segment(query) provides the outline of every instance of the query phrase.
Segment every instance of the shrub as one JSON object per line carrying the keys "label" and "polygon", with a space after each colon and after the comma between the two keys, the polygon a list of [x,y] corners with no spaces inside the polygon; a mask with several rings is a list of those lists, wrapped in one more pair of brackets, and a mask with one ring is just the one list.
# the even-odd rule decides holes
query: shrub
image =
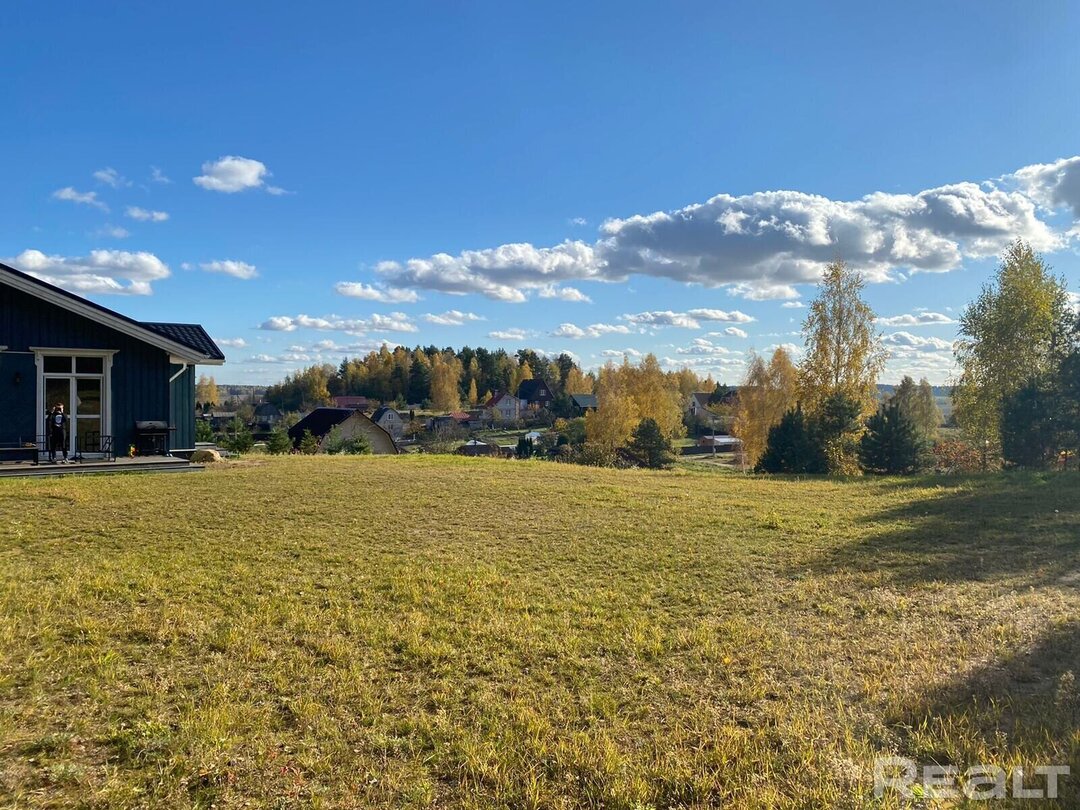
{"label": "shrub", "polygon": [[222,437],[221,444],[224,448],[239,455],[250,451],[254,445],[254,440],[252,434],[243,421],[235,417],[230,423]]}
{"label": "shrub", "polygon": [[212,427],[209,421],[198,417],[195,422],[195,442],[207,443],[214,441],[214,435]]}
{"label": "shrub", "polygon": [[961,440],[940,440],[932,447],[931,452],[934,462],[934,469],[938,472],[971,472],[983,469],[983,454],[976,448]]}
{"label": "shrub", "polygon": [[351,436],[344,436],[340,426],[335,426],[324,438],[322,444],[323,451],[331,455],[362,455],[371,454],[372,450],[369,442],[363,434],[355,434]]}

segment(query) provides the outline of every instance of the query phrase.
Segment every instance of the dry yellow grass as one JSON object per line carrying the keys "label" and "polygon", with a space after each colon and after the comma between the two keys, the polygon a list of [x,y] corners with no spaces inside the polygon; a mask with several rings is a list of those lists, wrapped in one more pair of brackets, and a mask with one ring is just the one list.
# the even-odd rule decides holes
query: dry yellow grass
{"label": "dry yellow grass", "polygon": [[[1080,699],[1072,676],[1080,656],[1080,475],[837,482],[752,479],[724,473],[611,471],[551,464],[422,457],[252,459],[199,474],[0,482],[0,804],[20,807],[481,807],[862,806],[873,803],[870,763],[883,752],[951,764],[1078,763]],[[1075,803],[1079,775],[1063,786]]]}

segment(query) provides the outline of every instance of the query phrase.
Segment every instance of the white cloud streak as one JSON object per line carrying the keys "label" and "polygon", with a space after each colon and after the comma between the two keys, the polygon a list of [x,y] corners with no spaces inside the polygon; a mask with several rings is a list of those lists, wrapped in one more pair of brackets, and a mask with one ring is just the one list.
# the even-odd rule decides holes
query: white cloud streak
{"label": "white cloud streak", "polygon": [[80,192],[69,186],[54,191],[52,195],[54,199],[72,202],[76,204],[85,205],[96,208],[105,212],[109,211],[107,204],[97,198],[97,192],[92,191],[86,192]]}
{"label": "white cloud streak", "polygon": [[275,195],[287,193],[282,188],[266,185],[266,179],[273,175],[261,161],[238,156],[224,156],[214,161],[205,162],[202,166],[202,174],[193,178],[194,183],[204,189],[224,193],[233,193],[262,188],[268,193]]}
{"label": "white cloud streak", "polygon": [[418,294],[413,290],[370,285],[360,282],[340,282],[334,285],[335,292],[342,296],[384,303],[412,303],[419,300]]}
{"label": "white cloud streak", "polygon": [[256,278],[258,275],[257,268],[253,265],[242,261],[232,260],[216,260],[199,264],[200,267],[203,271],[227,275],[242,280],[248,280]]}
{"label": "white cloud streak", "polygon": [[1067,245],[1071,234],[1059,232],[1041,216],[1042,209],[1067,209],[1080,218],[1080,157],[1026,167],[995,181],[951,183],[910,194],[876,192],[848,202],[795,191],[767,191],[738,196],[723,194],[679,209],[606,220],[595,243],[572,239],[547,248],[521,243],[379,264],[377,270],[394,286],[431,289],[458,294],[478,293],[500,301],[522,302],[534,290],[573,280],[621,282],[636,274],[720,288],[752,300],[797,299],[799,285],[815,283],[827,263],[840,256],[872,282],[894,281],[915,272],[947,272],[959,268],[965,260],[997,255],[1011,240],[1022,238],[1041,251],[1055,251]]}
{"label": "white cloud streak", "polygon": [[125,215],[130,218],[138,221],[151,222],[163,222],[169,220],[169,213],[162,211],[150,210],[135,206],[128,206],[125,211]]}
{"label": "white cloud streak", "polygon": [[259,329],[271,331],[291,332],[301,328],[322,331],[339,331],[354,335],[362,335],[367,332],[417,332],[418,328],[405,313],[394,312],[389,315],[374,314],[367,318],[345,318],[335,315],[330,315],[323,317],[314,317],[302,314],[295,316],[274,316],[269,318],[260,325]]}
{"label": "white cloud streak", "polygon": [[85,257],[69,257],[58,255],[49,255],[34,249],[30,249],[3,261],[37,278],[64,289],[81,294],[115,294],[152,295],[152,283],[170,277],[169,267],[152,253],[111,250],[93,250]]}
{"label": "white cloud streak", "polygon": [[943,325],[955,324],[956,320],[945,314],[927,311],[909,313],[887,317],[878,317],[877,323],[884,326],[893,327],[905,326],[909,327]]}
{"label": "white cloud streak", "polygon": [[440,314],[428,313],[422,316],[425,321],[432,324],[444,326],[462,326],[467,322],[472,322],[486,320],[482,317],[470,312],[464,312],[457,310],[450,310]]}

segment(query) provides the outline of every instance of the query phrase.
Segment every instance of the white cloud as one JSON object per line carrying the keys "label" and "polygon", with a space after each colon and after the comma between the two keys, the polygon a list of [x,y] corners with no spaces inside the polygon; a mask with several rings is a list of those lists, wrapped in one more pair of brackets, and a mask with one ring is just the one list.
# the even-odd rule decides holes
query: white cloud
{"label": "white cloud", "polygon": [[451,294],[477,293],[499,301],[521,303],[527,299],[526,291],[549,287],[557,282],[601,276],[601,271],[592,246],[580,241],[567,241],[550,248],[537,248],[528,244],[507,244],[494,249],[464,251],[457,256],[442,253],[426,258],[411,259],[404,263],[382,262],[375,267],[393,286],[429,289]]}
{"label": "white cloud", "polygon": [[384,303],[412,303],[419,300],[418,294],[414,290],[395,288],[387,288],[380,286],[370,285],[359,282],[338,282],[334,288],[337,293],[344,296]]}
{"label": "white cloud", "polygon": [[389,315],[374,314],[367,319],[345,318],[334,315],[318,318],[302,314],[295,316],[273,316],[262,323],[259,328],[263,330],[292,332],[299,328],[311,329],[321,331],[340,331],[358,336],[370,331],[416,332],[418,328],[411,322],[406,314],[396,312]]}
{"label": "white cloud", "polygon": [[49,255],[32,248],[3,261],[42,280],[68,290],[83,294],[121,294],[152,295],[152,282],[169,277],[169,267],[152,253],[112,250],[94,250],[86,257],[68,257],[57,255]]}
{"label": "white cloud", "polygon": [[125,213],[126,216],[138,221],[163,222],[169,220],[169,214],[163,211],[149,210],[134,206],[127,206]]}
{"label": "white cloud", "polygon": [[540,289],[538,294],[540,298],[547,299],[556,299],[568,302],[581,303],[592,303],[591,299],[585,294],[576,288],[567,286],[560,287],[554,286],[544,287]]}
{"label": "white cloud", "polygon": [[1049,208],[1070,208],[1075,219],[1080,219],[1080,155],[1046,164],[1034,164],[1020,169],[1011,176],[1031,199],[1040,205]]}
{"label": "white cloud", "polygon": [[634,348],[627,348],[623,349],[609,349],[601,351],[600,356],[608,358],[621,358],[625,356],[627,357],[636,359],[644,357],[644,353]]}
{"label": "white cloud", "polygon": [[162,170],[155,166],[151,166],[151,173],[150,178],[151,182],[162,184],[169,184],[172,182],[170,178],[164,174]]}
{"label": "white cloud", "polygon": [[217,160],[203,163],[202,174],[193,178],[193,182],[204,189],[226,193],[234,193],[251,189],[264,188],[268,193],[277,195],[285,193],[284,189],[266,185],[266,179],[272,175],[264,164],[257,160],[236,156],[223,156]]}
{"label": "white cloud", "polygon": [[920,337],[906,331],[900,331],[895,333],[884,335],[881,341],[887,346],[893,346],[914,349],[939,351],[952,349],[952,342],[934,337]]}
{"label": "white cloud", "polygon": [[827,263],[840,256],[872,282],[899,280],[915,272],[945,272],[959,268],[965,259],[997,255],[1012,239],[1023,238],[1037,250],[1050,251],[1064,247],[1067,238],[1040,217],[1039,205],[1068,206],[1080,218],[1080,161],[1080,157],[1029,167],[993,182],[959,182],[908,194],[875,192],[855,200],[843,201],[795,191],[769,191],[737,196],[721,194],[683,208],[605,221],[597,242],[569,241],[548,248],[522,243],[378,265],[392,285],[464,294],[477,292],[499,300],[523,302],[529,290],[571,280],[623,281],[636,274],[713,287],[728,287],[732,293],[757,300],[798,298],[798,285],[815,283]]}
{"label": "white cloud", "polygon": [[725,335],[744,339],[748,337],[748,333],[745,331],[737,327],[732,326],[724,329],[723,334]]}
{"label": "white cloud", "polygon": [[121,226],[106,225],[94,232],[96,236],[117,239],[127,238],[131,233]]}
{"label": "white cloud", "polygon": [[258,276],[257,269],[254,265],[242,261],[230,260],[216,260],[199,264],[200,268],[207,272],[218,273],[228,275],[241,280],[249,280]]}
{"label": "white cloud", "polygon": [[517,328],[511,328],[504,330],[496,330],[488,333],[489,338],[500,340],[519,341],[523,341],[529,338],[531,333],[523,329]]}
{"label": "white cloud", "polygon": [[894,327],[905,326],[911,327],[918,326],[943,325],[956,324],[955,320],[945,314],[927,311],[916,311],[918,312],[878,318],[877,323],[886,326]]}
{"label": "white cloud", "polygon": [[766,354],[772,354],[778,349],[783,349],[791,356],[796,357],[803,353],[804,349],[802,346],[789,342],[783,342],[785,343],[772,344],[765,347],[764,352]]}
{"label": "white cloud", "polygon": [[99,182],[114,188],[119,188],[129,186],[132,184],[113,168],[108,167],[94,172],[92,176]]}
{"label": "white cloud", "polygon": [[245,348],[249,344],[242,338],[215,338],[215,341],[218,345],[233,348]]}
{"label": "white cloud", "polygon": [[587,226],[588,223],[586,219],[582,217],[574,217],[568,220],[568,222],[571,226],[580,227]]}
{"label": "white cloud", "polygon": [[712,356],[721,356],[738,355],[742,352],[735,351],[714,343],[706,338],[694,338],[688,347],[680,347],[676,350],[676,354],[685,355]]}
{"label": "white cloud", "polygon": [[700,329],[700,321],[744,323],[754,322],[754,318],[737,310],[729,311],[707,308],[697,308],[686,312],[658,311],[652,311],[621,315],[619,319],[638,326],[659,327],[677,327],[691,329]]}
{"label": "white cloud", "polygon": [[716,371],[724,373],[733,373],[744,366],[745,362],[742,358],[719,356],[682,356],[675,358],[665,356],[659,359],[661,365],[670,369],[691,368],[700,371]]}
{"label": "white cloud", "polygon": [[68,201],[97,208],[105,212],[109,211],[108,206],[102,201],[98,199],[97,193],[93,191],[85,192],[80,192],[69,186],[54,191],[52,195],[54,199]]}
{"label": "white cloud", "polygon": [[595,338],[610,334],[630,334],[631,330],[624,325],[597,323],[584,327],[580,327],[572,323],[563,323],[549,335],[554,337],[574,339]]}
{"label": "white cloud", "polygon": [[422,315],[423,319],[429,323],[445,326],[461,326],[468,322],[485,320],[484,318],[471,312],[464,312],[457,310],[449,310],[440,314],[429,313]]}
{"label": "white cloud", "polygon": [[783,308],[793,309],[804,308],[805,304],[801,301],[786,301],[780,305]]}
{"label": "white cloud", "polygon": [[1068,292],[1069,301],[1072,307],[1077,314],[1080,314],[1080,293],[1074,292]]}

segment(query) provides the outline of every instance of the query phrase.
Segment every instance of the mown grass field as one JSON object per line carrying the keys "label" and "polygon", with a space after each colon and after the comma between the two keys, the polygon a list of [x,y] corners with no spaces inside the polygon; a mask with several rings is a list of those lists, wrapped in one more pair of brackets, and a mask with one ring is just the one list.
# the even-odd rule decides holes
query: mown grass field
{"label": "mown grass field", "polygon": [[[1073,675],[1080,663],[1080,474],[962,479],[795,481],[681,470],[667,473],[601,470],[546,463],[412,456],[392,458],[253,458],[194,475],[0,481],[0,807],[516,807],[896,806],[895,798],[874,803],[870,767],[875,756],[894,753],[944,765],[1067,763],[1080,772],[1080,694]],[[1062,784],[1075,806],[1080,775]]]}

